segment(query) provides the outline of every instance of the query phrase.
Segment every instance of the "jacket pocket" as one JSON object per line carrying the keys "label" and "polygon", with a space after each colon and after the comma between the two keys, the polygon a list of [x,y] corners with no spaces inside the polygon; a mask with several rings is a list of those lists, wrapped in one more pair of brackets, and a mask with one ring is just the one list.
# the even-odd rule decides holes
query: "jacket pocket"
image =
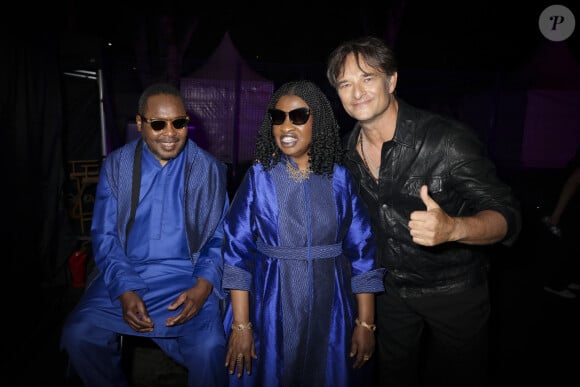
{"label": "jacket pocket", "polygon": [[420,190],[421,186],[426,185],[428,186],[429,195],[432,196],[439,193],[443,191],[443,177],[433,176],[424,177],[419,176],[415,177],[410,177],[405,183],[402,190],[403,194],[414,197],[420,197]]}

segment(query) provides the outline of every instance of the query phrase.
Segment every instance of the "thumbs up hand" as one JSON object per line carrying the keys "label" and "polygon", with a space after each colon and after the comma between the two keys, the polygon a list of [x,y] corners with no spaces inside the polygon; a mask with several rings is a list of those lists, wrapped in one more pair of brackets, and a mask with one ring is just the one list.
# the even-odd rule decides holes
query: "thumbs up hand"
{"label": "thumbs up hand", "polygon": [[420,190],[420,196],[427,210],[423,211],[414,211],[411,213],[410,220],[408,224],[413,241],[419,245],[428,246],[435,246],[448,241],[452,240],[452,234],[456,224],[456,220],[443,211],[437,203],[429,195],[427,186],[423,185]]}

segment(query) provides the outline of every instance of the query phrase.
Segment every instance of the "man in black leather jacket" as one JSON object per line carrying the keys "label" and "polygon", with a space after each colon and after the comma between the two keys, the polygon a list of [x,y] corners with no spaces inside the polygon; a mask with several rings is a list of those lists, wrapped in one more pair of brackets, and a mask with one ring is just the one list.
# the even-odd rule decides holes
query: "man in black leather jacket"
{"label": "man in black leather jacket", "polygon": [[511,245],[519,233],[521,226],[520,207],[509,186],[498,180],[493,163],[485,156],[485,148],[472,130],[459,122],[412,107],[394,96],[398,73],[394,53],[381,40],[374,37],[366,37],[341,43],[328,58],[327,78],[337,92],[345,111],[358,122],[345,139],[345,162],[360,187],[360,193],[369,210],[378,242],[378,260],[387,270],[384,293],[377,296],[376,314],[378,359],[376,385],[390,386],[482,386],[487,383],[488,351],[487,326],[490,310],[487,280],[488,265],[486,247],[499,243]]}

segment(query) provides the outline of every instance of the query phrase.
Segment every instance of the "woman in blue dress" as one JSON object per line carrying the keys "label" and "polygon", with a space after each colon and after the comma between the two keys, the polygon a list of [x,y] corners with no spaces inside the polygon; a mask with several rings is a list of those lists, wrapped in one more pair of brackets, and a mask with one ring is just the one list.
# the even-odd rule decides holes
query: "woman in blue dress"
{"label": "woman in blue dress", "polygon": [[229,341],[226,364],[230,374],[230,386],[355,386],[368,384],[371,376],[371,359],[374,349],[374,293],[383,291],[384,269],[378,268],[375,258],[375,243],[366,209],[358,196],[349,172],[341,164],[342,153],[339,127],[326,95],[311,81],[293,81],[282,85],[271,98],[257,137],[256,159],[242,180],[225,220],[223,288],[228,292],[226,313],[224,321]]}

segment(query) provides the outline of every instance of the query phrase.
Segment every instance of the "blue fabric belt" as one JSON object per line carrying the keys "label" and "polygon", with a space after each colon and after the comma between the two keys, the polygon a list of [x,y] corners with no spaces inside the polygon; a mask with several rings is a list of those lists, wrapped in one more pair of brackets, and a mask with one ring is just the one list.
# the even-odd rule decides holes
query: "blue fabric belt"
{"label": "blue fabric belt", "polygon": [[287,247],[271,246],[264,243],[259,239],[257,242],[257,250],[267,256],[274,257],[280,259],[287,259],[302,260],[326,258],[338,256],[342,254],[342,245],[341,243],[329,245],[304,247]]}

